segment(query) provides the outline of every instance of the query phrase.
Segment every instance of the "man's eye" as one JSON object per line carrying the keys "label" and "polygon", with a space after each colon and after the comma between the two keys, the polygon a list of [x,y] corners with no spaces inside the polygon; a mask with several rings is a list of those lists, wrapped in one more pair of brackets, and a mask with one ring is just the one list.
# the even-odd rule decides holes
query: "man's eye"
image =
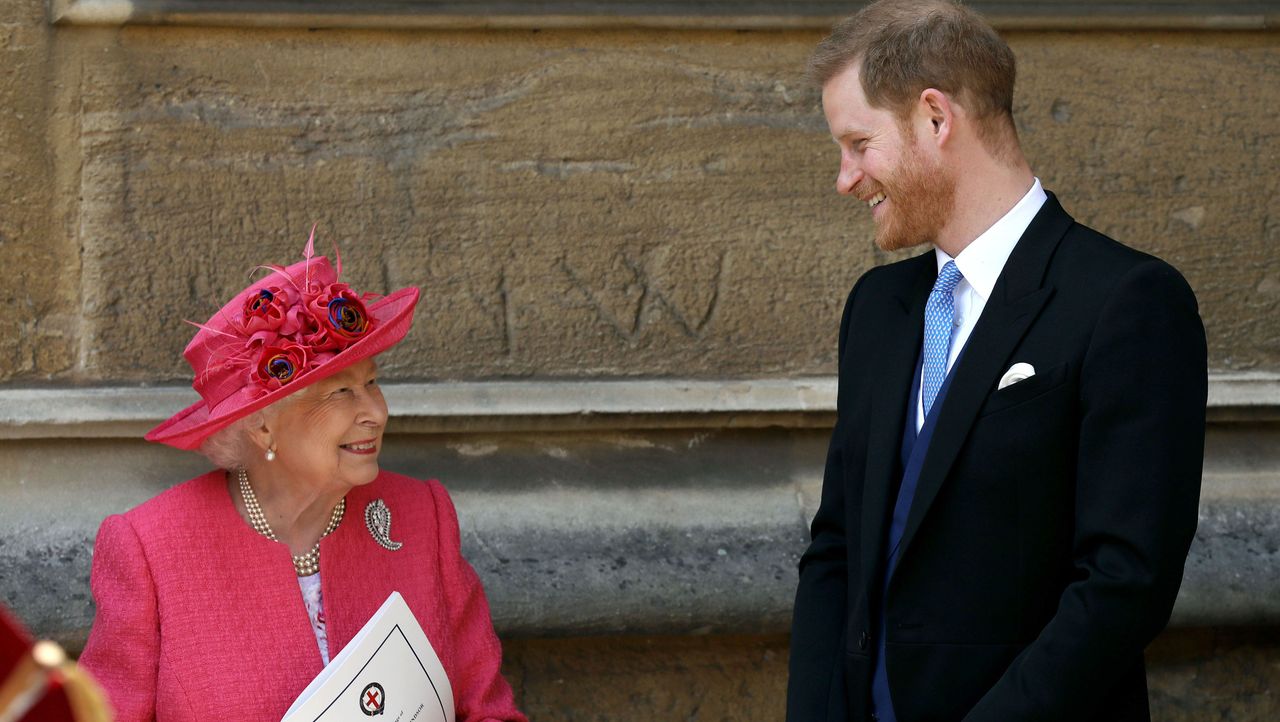
{"label": "man's eye", "polygon": [[366,385],[369,386],[377,386],[378,384],[378,379],[374,378],[369,380]]}

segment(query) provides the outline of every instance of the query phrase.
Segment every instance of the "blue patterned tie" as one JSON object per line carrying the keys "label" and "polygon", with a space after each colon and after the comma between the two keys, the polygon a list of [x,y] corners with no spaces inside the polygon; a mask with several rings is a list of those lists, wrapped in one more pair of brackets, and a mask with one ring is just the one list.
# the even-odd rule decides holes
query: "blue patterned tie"
{"label": "blue patterned tie", "polygon": [[953,290],[963,277],[953,261],[948,261],[941,270],[928,299],[925,312],[922,399],[924,413],[927,417],[946,376],[946,365],[950,350],[953,326],[954,308]]}

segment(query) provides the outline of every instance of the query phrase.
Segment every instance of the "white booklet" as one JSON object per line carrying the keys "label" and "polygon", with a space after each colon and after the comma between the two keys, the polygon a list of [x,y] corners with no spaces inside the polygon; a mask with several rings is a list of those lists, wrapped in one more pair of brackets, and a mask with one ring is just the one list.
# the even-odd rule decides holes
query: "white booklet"
{"label": "white booklet", "polygon": [[385,602],[351,641],[308,686],[293,703],[281,722],[360,722],[376,717],[375,722],[454,722],[454,702],[449,681],[435,651],[399,592],[392,592]]}

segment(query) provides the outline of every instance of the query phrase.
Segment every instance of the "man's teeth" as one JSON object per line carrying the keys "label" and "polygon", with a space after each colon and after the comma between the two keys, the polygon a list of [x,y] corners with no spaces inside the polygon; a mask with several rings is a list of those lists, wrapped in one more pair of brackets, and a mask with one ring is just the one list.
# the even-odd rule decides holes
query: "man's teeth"
{"label": "man's teeth", "polygon": [[372,442],[368,443],[354,444],[348,444],[342,445],[346,448],[357,451],[363,451],[375,449],[376,444]]}
{"label": "man's teeth", "polygon": [[870,207],[875,208],[879,203],[883,202],[887,198],[883,192],[878,193],[868,201]]}

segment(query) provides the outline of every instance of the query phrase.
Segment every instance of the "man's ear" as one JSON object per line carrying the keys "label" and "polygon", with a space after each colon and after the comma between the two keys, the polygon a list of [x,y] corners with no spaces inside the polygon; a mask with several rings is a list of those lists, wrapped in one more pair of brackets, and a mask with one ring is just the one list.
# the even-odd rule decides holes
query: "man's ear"
{"label": "man's ear", "polygon": [[919,117],[927,124],[926,131],[939,148],[947,144],[955,127],[955,113],[957,109],[946,94],[934,88],[927,88],[920,93],[916,109]]}

